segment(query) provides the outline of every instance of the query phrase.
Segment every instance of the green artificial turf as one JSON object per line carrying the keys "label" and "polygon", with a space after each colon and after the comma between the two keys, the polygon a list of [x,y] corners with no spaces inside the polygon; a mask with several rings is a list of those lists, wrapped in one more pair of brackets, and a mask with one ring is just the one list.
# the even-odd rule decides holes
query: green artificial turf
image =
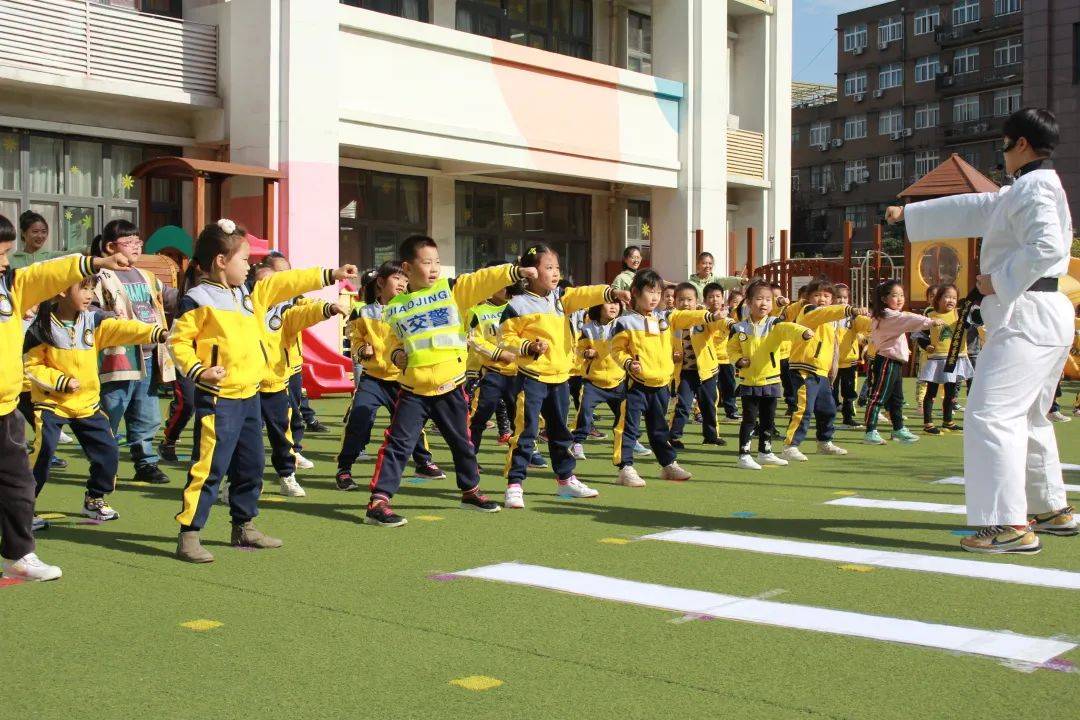
{"label": "green artificial turf", "polygon": [[[688,526],[782,538],[972,558],[957,548],[963,516],[823,506],[844,492],[874,498],[963,503],[963,487],[929,484],[934,479],[961,473],[961,435],[926,437],[915,446],[864,447],[860,433],[839,430],[836,440],[852,452],[843,458],[816,456],[807,441],[808,464],[753,473],[734,469],[735,423],[723,424],[729,447],[704,450],[695,424],[679,461],[696,475],[690,483],[661,483],[655,462],[638,460],[646,489],[615,487],[609,442],[590,442],[578,476],[602,492],[596,500],[561,500],[549,470],[535,470],[526,485],[527,510],[486,515],[459,510],[453,480],[404,484],[395,506],[411,523],[390,531],[360,524],[366,492],[342,493],[332,487],[344,397],[313,403],[332,432],[307,437],[305,453],[317,467],[299,476],[309,497],[276,502],[277,482],[269,470],[258,526],[286,541],[281,550],[247,552],[228,547],[228,512],[219,504],[202,536],[218,560],[209,566],[186,565],[172,558],[184,468],[169,467],[171,486],[131,486],[127,457],[112,502],[122,518],[99,526],[78,524],[85,461],[77,446],[61,446],[72,467],[55,473],[39,499],[38,511],[68,514],[39,536],[39,555],[65,570],[60,582],[0,587],[0,660],[9,674],[0,698],[2,716],[12,718],[620,718],[941,718],[1070,716],[1080,700],[1080,673],[1018,670],[993,659],[860,639],[728,621],[686,621],[665,611],[471,579],[439,580],[431,576],[504,561],[518,561],[682,587],[903,618],[1052,637],[1080,637],[1080,593],[889,569],[852,573],[838,563],[648,541],[614,544],[599,541]],[[1080,538],[1044,537],[1041,555],[982,560],[1080,571]],[[485,491],[501,500],[501,451],[492,432],[481,453]],[[1064,461],[1080,462],[1080,421],[1056,426]],[[468,675],[497,678],[503,685],[477,693],[449,684]],[[440,437],[432,435],[432,451],[445,470],[453,466]],[[180,624],[209,619],[222,625],[199,633]],[[372,470],[370,461],[354,468],[361,483]],[[921,428],[909,401],[909,426]],[[599,427],[610,430],[610,416],[603,410]],[[1067,412],[1077,387],[1066,387]],[[1080,650],[1064,656],[1080,666]]]}

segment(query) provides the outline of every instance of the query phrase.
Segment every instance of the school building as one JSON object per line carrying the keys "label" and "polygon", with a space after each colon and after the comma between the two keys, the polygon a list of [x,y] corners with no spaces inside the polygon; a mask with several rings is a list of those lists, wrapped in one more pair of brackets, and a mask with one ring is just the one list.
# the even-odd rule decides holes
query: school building
{"label": "school building", "polygon": [[[747,264],[746,228],[755,229],[754,267],[779,257],[780,231],[789,228],[791,0],[0,0],[0,212],[11,218],[32,207],[50,220],[53,247],[78,250],[112,217],[148,220],[144,236],[165,223],[190,228],[193,202],[237,219],[258,236],[274,235],[274,243],[300,265],[351,261],[368,268],[394,256],[396,244],[411,232],[435,236],[449,272],[472,270],[491,260],[512,260],[534,239],[555,245],[576,283],[604,281],[626,244],[644,244],[653,266],[673,280],[688,275],[697,246],[713,251],[719,269]],[[193,184],[162,176],[144,186],[130,173],[141,162],[160,155],[223,161],[279,171],[272,211],[266,214],[262,179],[237,177],[224,183],[222,201],[193,197]]]}

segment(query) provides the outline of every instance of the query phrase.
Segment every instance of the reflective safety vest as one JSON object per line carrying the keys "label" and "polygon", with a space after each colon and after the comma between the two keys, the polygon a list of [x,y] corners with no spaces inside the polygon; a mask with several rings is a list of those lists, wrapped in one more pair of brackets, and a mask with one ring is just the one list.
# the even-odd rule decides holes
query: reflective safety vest
{"label": "reflective safety vest", "polygon": [[384,318],[401,341],[411,367],[429,366],[452,360],[466,354],[467,346],[462,320],[448,280],[442,278],[431,287],[414,292],[398,295],[387,304],[384,310]]}

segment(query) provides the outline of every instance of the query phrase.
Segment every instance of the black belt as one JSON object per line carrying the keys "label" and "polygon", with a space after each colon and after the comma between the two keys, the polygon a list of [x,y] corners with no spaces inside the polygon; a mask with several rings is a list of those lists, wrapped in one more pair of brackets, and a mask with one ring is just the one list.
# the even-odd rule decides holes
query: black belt
{"label": "black belt", "polygon": [[1059,288],[1059,277],[1043,277],[1035,281],[1027,290],[1034,292],[1057,292]]}

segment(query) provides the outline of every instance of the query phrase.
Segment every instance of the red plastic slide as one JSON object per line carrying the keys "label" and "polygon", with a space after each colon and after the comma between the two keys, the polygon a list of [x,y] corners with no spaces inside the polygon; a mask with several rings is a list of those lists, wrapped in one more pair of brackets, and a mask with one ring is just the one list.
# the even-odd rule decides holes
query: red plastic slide
{"label": "red plastic slide", "polygon": [[308,330],[302,332],[304,358],[302,373],[304,388],[310,398],[317,398],[331,394],[351,394],[354,386],[349,374],[353,370],[351,361],[326,344]]}

